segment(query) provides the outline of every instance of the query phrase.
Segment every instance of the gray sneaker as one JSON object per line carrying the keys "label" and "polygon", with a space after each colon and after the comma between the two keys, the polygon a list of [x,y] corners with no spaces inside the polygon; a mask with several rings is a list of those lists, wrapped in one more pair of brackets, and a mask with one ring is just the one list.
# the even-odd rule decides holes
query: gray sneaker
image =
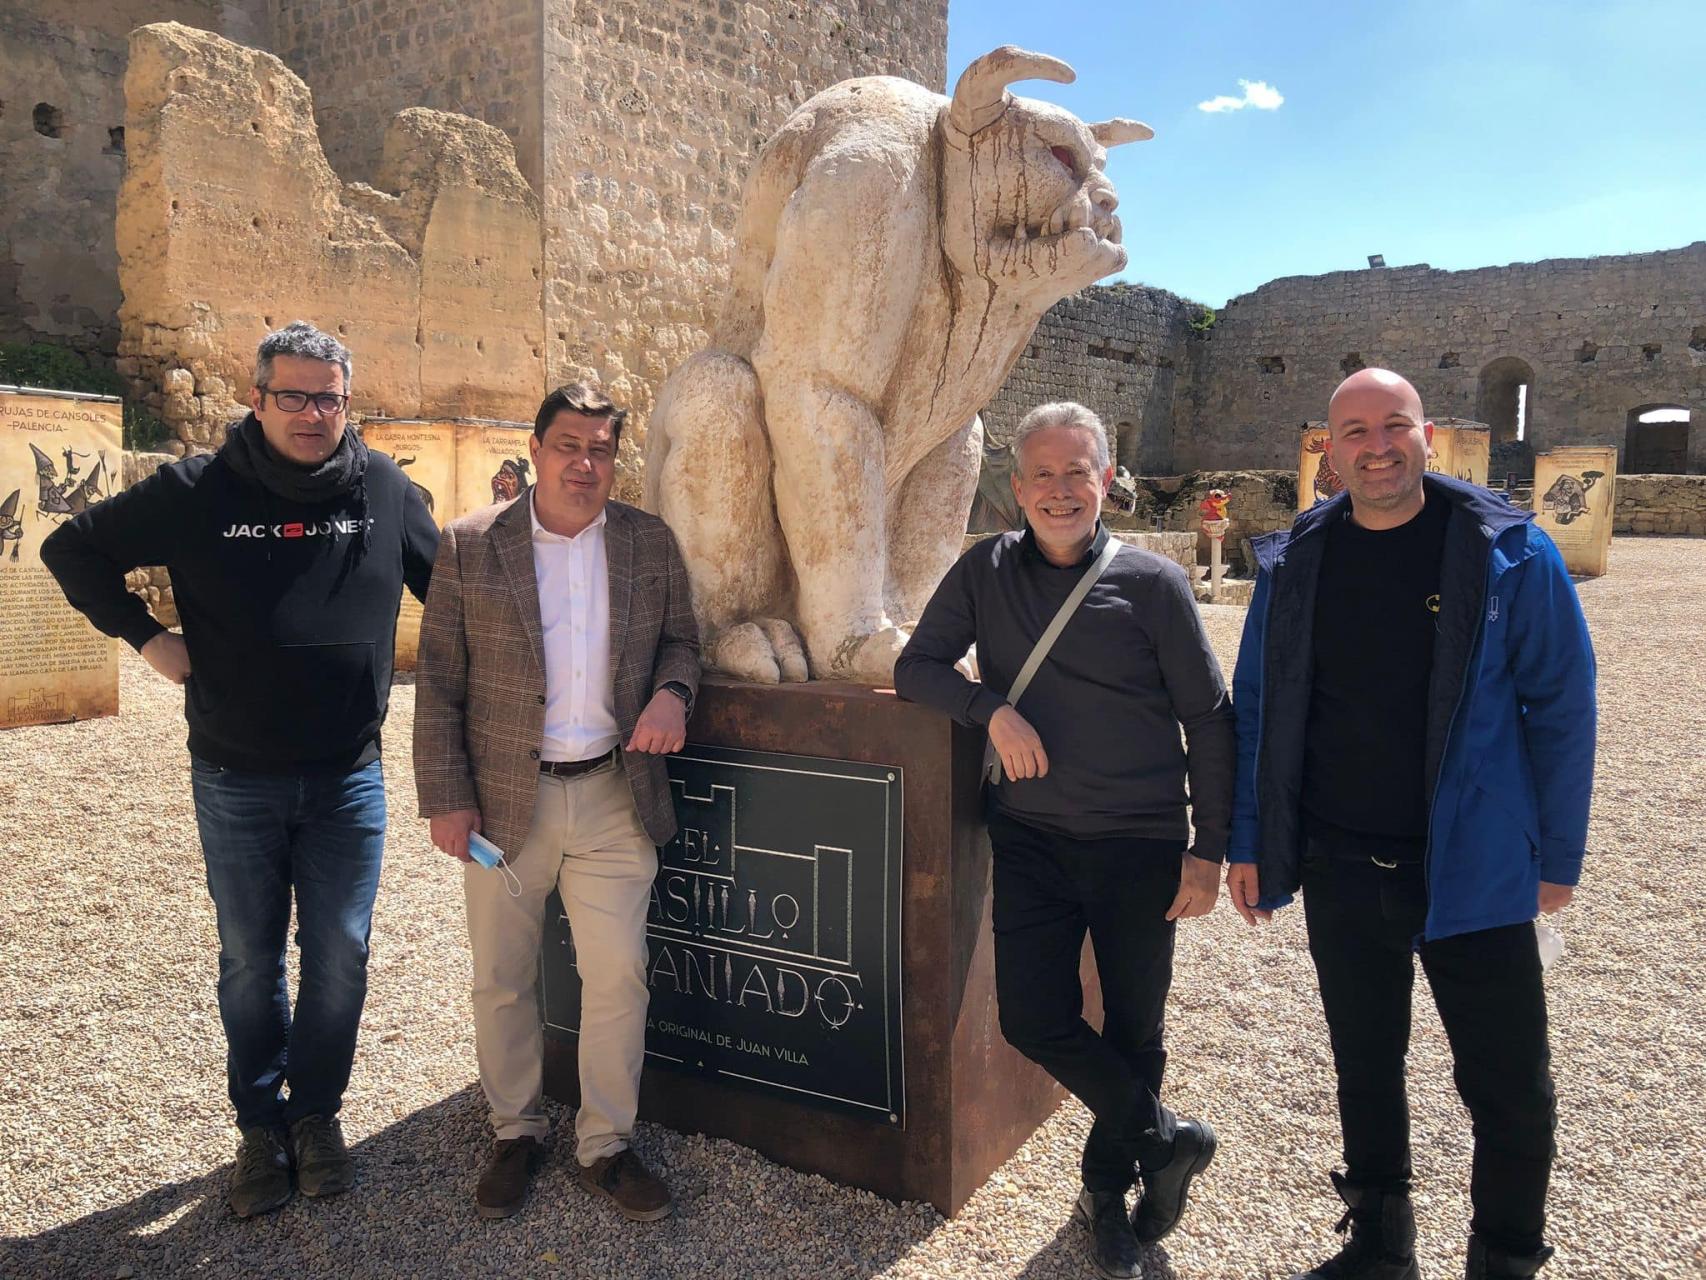
{"label": "gray sneaker", "polygon": [[255,1127],[244,1130],[228,1195],[229,1208],[239,1217],[245,1219],[273,1211],[285,1204],[292,1195],[289,1157],[278,1131],[265,1127]]}
{"label": "gray sneaker", "polygon": [[324,1197],[347,1191],[354,1183],[354,1167],[337,1118],[314,1115],[301,1118],[290,1125],[290,1145],[299,1190],[308,1197]]}

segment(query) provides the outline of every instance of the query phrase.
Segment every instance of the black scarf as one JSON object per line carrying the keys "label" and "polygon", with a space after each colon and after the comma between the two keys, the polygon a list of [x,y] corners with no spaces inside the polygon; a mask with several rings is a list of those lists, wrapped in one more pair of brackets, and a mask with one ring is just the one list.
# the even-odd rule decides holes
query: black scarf
{"label": "black scarf", "polygon": [[294,504],[320,504],[355,492],[359,537],[352,541],[346,571],[367,551],[370,541],[365,475],[369,458],[369,450],[354,427],[346,426],[334,451],[318,465],[304,466],[284,460],[267,444],[261,424],[252,412],[227,428],[226,441],[218,453],[237,475]]}

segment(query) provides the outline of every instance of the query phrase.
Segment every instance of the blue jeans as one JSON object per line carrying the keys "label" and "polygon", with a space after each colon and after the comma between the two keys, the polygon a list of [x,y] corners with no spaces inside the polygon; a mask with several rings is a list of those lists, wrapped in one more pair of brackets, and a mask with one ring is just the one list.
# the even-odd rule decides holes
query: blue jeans
{"label": "blue jeans", "polygon": [[[365,993],[371,915],[380,876],[386,817],[383,775],[379,760],[346,775],[273,775],[226,769],[192,756],[192,786],[210,893],[215,905],[220,943],[218,1001],[228,1046],[228,1084],[239,1127],[281,1127],[307,1115],[335,1116],[349,1080]],[[285,961],[293,889],[295,895],[301,966],[294,1020],[290,1006]]]}

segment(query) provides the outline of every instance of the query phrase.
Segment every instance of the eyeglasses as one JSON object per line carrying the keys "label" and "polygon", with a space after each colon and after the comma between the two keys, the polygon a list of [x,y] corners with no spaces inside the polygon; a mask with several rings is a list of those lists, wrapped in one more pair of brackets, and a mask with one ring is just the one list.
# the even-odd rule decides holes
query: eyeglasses
{"label": "eyeglasses", "polygon": [[258,386],[263,395],[271,394],[275,404],[282,411],[291,413],[302,412],[311,401],[321,415],[329,417],[342,412],[346,407],[350,396],[332,393],[311,393],[292,390],[276,391],[264,386]]}

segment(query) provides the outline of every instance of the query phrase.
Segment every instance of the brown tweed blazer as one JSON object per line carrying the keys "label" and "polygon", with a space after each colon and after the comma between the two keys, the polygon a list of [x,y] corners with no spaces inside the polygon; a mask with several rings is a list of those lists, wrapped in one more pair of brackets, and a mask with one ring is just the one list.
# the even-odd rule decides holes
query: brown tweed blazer
{"label": "brown tweed blazer", "polygon": [[[530,827],[535,802],[546,693],[542,626],[532,551],[529,489],[509,503],[490,506],[448,523],[442,534],[420,631],[413,752],[421,817],[468,808],[480,810],[483,834],[510,855],[518,853]],[[685,566],[673,534],[659,518],[615,501],[608,502],[605,535],[609,574],[612,677],[617,724],[626,743],[644,706],[665,682],[678,681],[697,692],[700,672],[699,641]],[[677,825],[663,757],[636,753],[621,757],[640,818],[653,841],[661,846],[674,837]]]}

